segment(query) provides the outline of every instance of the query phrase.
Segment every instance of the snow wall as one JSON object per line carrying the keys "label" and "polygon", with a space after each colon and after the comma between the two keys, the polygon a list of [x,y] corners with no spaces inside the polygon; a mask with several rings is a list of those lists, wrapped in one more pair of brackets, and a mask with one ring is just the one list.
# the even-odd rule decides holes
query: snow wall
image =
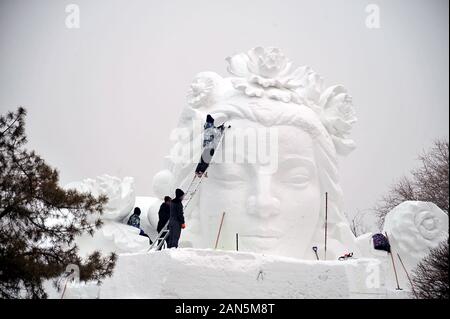
{"label": "snow wall", "polygon": [[[386,273],[379,259],[356,259],[344,261],[312,261],[260,254],[204,249],[172,249],[155,252],[120,255],[113,276],[105,280],[101,286],[81,284],[68,284],[64,298],[227,298],[386,298],[391,298],[394,293],[386,289]],[[408,292],[403,291],[396,297],[403,297]]]}

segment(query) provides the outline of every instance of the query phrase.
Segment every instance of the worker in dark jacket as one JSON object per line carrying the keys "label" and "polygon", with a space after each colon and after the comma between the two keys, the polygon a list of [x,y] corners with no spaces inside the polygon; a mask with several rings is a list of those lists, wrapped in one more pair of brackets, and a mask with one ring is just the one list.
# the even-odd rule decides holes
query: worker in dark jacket
{"label": "worker in dark jacket", "polygon": [[157,232],[159,233],[163,228],[169,220],[170,216],[170,206],[171,198],[168,196],[164,196],[164,201],[161,205],[158,214],[159,219],[157,227]]}
{"label": "worker in dark jacket", "polygon": [[173,248],[171,247],[177,248],[179,239],[181,234],[181,229],[185,229],[185,224],[182,201],[184,197],[184,192],[180,189],[176,189],[176,197],[171,201],[170,206],[169,232],[168,248]]}
{"label": "worker in dark jacket", "polygon": [[[195,173],[198,178],[201,178],[208,168],[211,160],[214,155],[216,147],[217,147],[221,136],[225,128],[223,124],[218,127],[215,126],[214,122],[214,118],[208,114],[204,126],[204,130],[203,149],[201,157],[199,162],[196,168]],[[207,174],[204,176],[207,177]]]}
{"label": "worker in dark jacket", "polygon": [[130,226],[134,227],[139,229],[140,231],[139,235],[143,236],[148,238],[151,245],[153,243],[149,236],[141,229],[140,224],[140,217],[141,211],[139,207],[135,207],[133,213],[128,220],[127,224]]}
{"label": "worker in dark jacket", "polygon": [[[164,201],[161,205],[158,213],[159,219],[157,227],[157,229],[158,235],[161,232],[164,227],[168,222],[170,217],[170,206],[171,198],[168,196],[164,196]],[[159,249],[160,251],[162,248],[162,244]],[[159,246],[160,242],[159,240],[158,244]],[[167,244],[167,240],[166,238],[166,242]]]}

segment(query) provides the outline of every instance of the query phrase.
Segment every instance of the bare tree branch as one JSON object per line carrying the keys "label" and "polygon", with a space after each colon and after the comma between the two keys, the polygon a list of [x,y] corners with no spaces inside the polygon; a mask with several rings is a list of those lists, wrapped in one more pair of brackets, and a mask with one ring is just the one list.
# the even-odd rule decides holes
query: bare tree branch
{"label": "bare tree branch", "polygon": [[403,177],[391,187],[389,192],[383,196],[374,209],[378,217],[378,221],[380,228],[382,227],[386,214],[403,201],[416,200],[432,202],[448,213],[449,209],[449,141],[439,139],[434,141],[433,145],[428,151],[424,151],[418,156],[421,166],[411,171],[411,177]]}

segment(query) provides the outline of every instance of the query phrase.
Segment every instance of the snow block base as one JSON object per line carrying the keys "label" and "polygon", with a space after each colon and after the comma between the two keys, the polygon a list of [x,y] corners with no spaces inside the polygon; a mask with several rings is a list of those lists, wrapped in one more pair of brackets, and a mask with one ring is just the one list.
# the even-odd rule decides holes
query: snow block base
{"label": "snow block base", "polygon": [[380,261],[376,259],[357,259],[342,261],[313,261],[251,253],[187,248],[184,249],[172,249],[142,254],[126,254],[120,255],[112,277],[105,280],[93,296],[87,296],[87,291],[79,286],[68,286],[65,298],[230,298],[388,298]]}

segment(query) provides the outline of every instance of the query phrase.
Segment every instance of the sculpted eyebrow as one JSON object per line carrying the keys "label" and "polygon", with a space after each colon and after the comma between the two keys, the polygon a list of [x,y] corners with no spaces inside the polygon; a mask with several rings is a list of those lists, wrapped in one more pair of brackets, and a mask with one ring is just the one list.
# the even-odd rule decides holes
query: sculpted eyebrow
{"label": "sculpted eyebrow", "polygon": [[280,160],[280,165],[287,166],[290,164],[294,164],[294,166],[301,166],[305,167],[312,172],[315,172],[316,168],[316,166],[312,160],[305,157],[297,156],[295,155],[291,155],[293,156],[288,156]]}
{"label": "sculpted eyebrow", "polygon": [[222,164],[214,164],[214,170],[220,172],[220,174],[235,173],[239,174],[237,173],[247,172],[248,170],[248,165],[244,164],[224,163],[220,163]]}

